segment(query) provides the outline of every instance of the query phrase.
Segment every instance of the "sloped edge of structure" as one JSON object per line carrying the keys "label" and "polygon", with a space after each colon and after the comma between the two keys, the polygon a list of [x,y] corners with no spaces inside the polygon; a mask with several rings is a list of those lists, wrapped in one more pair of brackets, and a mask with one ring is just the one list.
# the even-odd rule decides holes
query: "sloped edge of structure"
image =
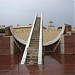
{"label": "sloped edge of structure", "polygon": [[11,33],[16,40],[21,43],[25,45],[26,45],[27,41],[25,41],[17,36],[14,31],[12,25],[10,28]]}
{"label": "sloped edge of structure", "polygon": [[31,30],[27,41],[26,46],[24,50],[23,56],[22,57],[21,64],[25,64],[27,53],[27,49],[29,46],[32,34],[35,22],[37,15],[36,13],[35,17]]}

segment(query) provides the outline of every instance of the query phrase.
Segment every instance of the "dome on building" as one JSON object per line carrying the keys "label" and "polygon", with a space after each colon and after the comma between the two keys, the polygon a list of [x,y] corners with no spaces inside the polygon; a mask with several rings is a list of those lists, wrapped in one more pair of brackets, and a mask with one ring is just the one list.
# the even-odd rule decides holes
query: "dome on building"
{"label": "dome on building", "polygon": [[53,22],[54,23],[51,19],[49,22],[48,28],[54,28]]}

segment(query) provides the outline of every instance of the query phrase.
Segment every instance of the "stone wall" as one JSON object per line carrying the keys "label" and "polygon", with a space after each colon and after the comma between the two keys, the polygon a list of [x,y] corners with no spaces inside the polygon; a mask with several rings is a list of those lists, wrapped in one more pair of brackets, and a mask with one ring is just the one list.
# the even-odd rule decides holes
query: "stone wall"
{"label": "stone wall", "polygon": [[5,28],[5,35],[7,36],[11,36],[12,35],[10,30],[10,26],[9,26]]}
{"label": "stone wall", "polygon": [[65,35],[64,38],[64,54],[75,54],[75,33],[71,33],[71,35]]}
{"label": "stone wall", "polygon": [[4,37],[4,34],[0,34],[0,55],[9,55],[10,53],[10,37]]}
{"label": "stone wall", "polygon": [[13,39],[13,36],[5,36],[5,34],[0,34],[0,55],[8,55],[15,54],[19,52],[19,49],[16,45]]}
{"label": "stone wall", "polygon": [[64,39],[64,54],[75,54],[75,32],[72,31],[72,26],[68,24],[65,24],[65,28]]}

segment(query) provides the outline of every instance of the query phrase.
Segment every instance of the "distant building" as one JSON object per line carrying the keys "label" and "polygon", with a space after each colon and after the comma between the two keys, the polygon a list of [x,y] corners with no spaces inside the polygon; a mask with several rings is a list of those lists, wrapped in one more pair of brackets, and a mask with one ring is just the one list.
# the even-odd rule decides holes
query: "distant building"
{"label": "distant building", "polygon": [[5,25],[0,25],[0,29],[5,29]]}
{"label": "distant building", "polygon": [[53,21],[51,20],[50,19],[48,27],[49,29],[54,28]]}

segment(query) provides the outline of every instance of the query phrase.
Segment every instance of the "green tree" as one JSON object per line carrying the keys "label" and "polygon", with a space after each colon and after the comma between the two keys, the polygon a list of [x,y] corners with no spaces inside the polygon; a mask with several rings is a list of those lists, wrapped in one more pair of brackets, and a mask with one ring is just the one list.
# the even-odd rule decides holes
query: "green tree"
{"label": "green tree", "polygon": [[61,25],[59,28],[58,26],[58,29],[62,29]]}
{"label": "green tree", "polygon": [[0,33],[5,33],[5,29],[0,29]]}

